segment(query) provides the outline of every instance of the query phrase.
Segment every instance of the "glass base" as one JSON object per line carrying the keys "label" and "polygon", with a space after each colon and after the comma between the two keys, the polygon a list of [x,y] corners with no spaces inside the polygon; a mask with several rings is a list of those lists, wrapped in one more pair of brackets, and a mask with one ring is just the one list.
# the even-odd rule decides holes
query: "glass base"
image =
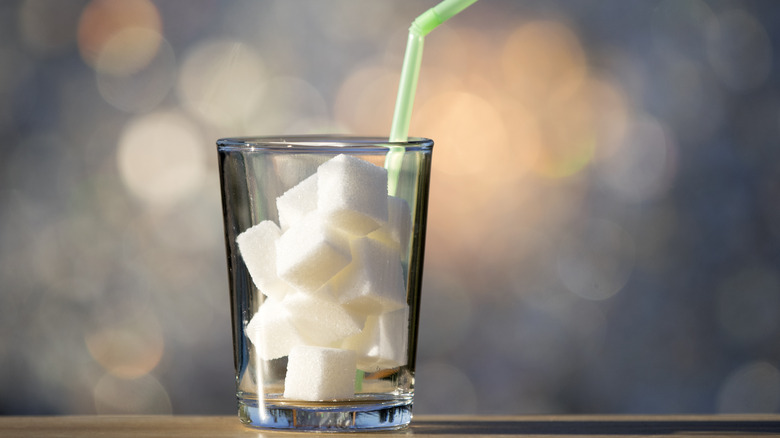
{"label": "glass base", "polygon": [[412,419],[412,403],[411,398],[378,399],[368,396],[345,402],[292,402],[280,399],[269,398],[263,403],[255,399],[239,398],[238,405],[239,420],[246,425],[258,428],[324,432],[356,432],[390,430],[395,430],[407,427]]}

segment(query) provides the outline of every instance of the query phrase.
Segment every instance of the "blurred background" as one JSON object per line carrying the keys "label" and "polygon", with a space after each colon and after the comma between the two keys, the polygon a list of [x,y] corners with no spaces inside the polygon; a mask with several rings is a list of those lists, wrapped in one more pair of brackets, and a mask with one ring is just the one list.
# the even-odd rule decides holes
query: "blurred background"
{"label": "blurred background", "polygon": [[[773,0],[482,0],[428,36],[410,134],[436,140],[418,360],[416,413],[695,413],[780,411],[780,46],[780,3]],[[0,9],[0,414],[172,413],[177,414],[232,414],[235,410],[231,334],[215,146],[218,137],[257,134],[343,133],[388,135],[408,25],[435,0],[3,0]]]}

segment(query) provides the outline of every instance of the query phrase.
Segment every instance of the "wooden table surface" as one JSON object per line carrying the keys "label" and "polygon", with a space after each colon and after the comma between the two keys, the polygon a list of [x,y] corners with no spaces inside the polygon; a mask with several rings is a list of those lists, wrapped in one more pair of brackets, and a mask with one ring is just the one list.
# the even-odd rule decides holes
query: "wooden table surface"
{"label": "wooden table surface", "polygon": [[[429,437],[504,436],[569,437],[636,437],[673,435],[677,437],[732,436],[780,436],[780,415],[651,416],[522,416],[500,417],[460,416],[416,416],[408,429],[396,432],[375,432],[369,434],[380,436],[396,435]],[[272,432],[245,427],[233,416],[12,416],[0,417],[0,438],[59,437],[63,438],[122,437],[202,437],[219,438],[250,437],[261,438],[273,436],[287,437],[302,436],[312,437],[312,433]],[[326,434],[330,437],[357,435],[356,434]]]}

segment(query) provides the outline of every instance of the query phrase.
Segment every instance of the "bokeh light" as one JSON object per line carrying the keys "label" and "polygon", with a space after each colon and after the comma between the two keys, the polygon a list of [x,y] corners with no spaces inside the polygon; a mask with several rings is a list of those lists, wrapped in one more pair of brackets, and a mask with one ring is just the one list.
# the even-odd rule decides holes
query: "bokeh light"
{"label": "bokeh light", "polygon": [[120,378],[131,379],[146,375],[158,365],[164,350],[164,341],[159,323],[154,317],[146,316],[115,327],[106,327],[95,333],[89,334],[85,340],[91,355],[107,372]]}
{"label": "bokeh light", "polygon": [[276,76],[268,81],[266,86],[267,91],[254,103],[254,107],[244,116],[245,126],[251,126],[255,133],[297,134],[301,135],[332,131],[330,111],[321,93],[313,85],[298,77]]}
{"label": "bokeh light", "polygon": [[493,163],[504,163],[508,159],[509,141],[508,134],[500,114],[491,104],[481,97],[465,91],[443,93],[427,100],[421,109],[418,119],[424,130],[442,144],[447,146],[438,157],[437,171],[454,178],[476,176],[487,185],[492,178],[506,179],[505,173],[508,169],[496,169]]}
{"label": "bokeh light", "polygon": [[562,239],[557,262],[558,274],[562,282],[573,293],[586,299],[599,300],[610,298],[621,290],[627,282],[633,268],[635,253],[633,240],[630,235],[617,225],[605,220],[597,220],[585,225],[586,231],[580,233],[573,239]]}
{"label": "bokeh light", "polygon": [[525,105],[536,110],[544,111],[551,106],[567,100],[580,88],[587,75],[586,59],[578,37],[565,25],[551,21],[537,21],[522,24],[516,28],[507,39],[500,54],[501,65],[508,90]]}
{"label": "bokeh light", "polygon": [[642,202],[661,197],[672,183],[675,171],[676,151],[663,126],[650,118],[637,118],[628,128],[622,143],[619,148],[599,163],[599,171],[607,186],[615,193],[616,197],[631,202]]}
{"label": "bokeh light", "polygon": [[78,42],[83,59],[98,71],[116,75],[125,75],[134,73],[147,65],[154,57],[161,43],[162,22],[156,7],[150,0],[93,0],[83,10],[78,29]]}
{"label": "bokeh light", "polygon": [[194,192],[203,182],[206,161],[203,140],[199,137],[197,125],[182,115],[172,112],[160,112],[143,116],[129,123],[119,139],[117,158],[120,175],[129,191],[141,199],[152,203],[173,204]]}
{"label": "bokeh light", "polygon": [[[776,65],[780,3],[750,1],[672,0],[625,1],[495,0],[480,2],[428,35],[409,134],[435,139],[418,354],[416,414],[780,412],[780,274],[777,257],[780,246],[780,149],[780,73]],[[437,0],[415,2],[146,0],[7,0],[0,7],[0,171],[0,414],[234,414],[235,398],[229,309],[215,139],[226,136],[322,133],[385,135],[389,132],[409,22]],[[296,169],[285,169],[291,183],[302,177]]]}
{"label": "bokeh light", "polygon": [[208,40],[190,50],[184,55],[178,81],[178,90],[183,106],[204,122],[221,127],[243,131],[247,129],[245,123],[248,115],[265,90],[264,62],[251,46],[236,40]]}
{"label": "bokeh light", "polygon": [[724,382],[718,396],[718,411],[724,413],[776,412],[780,407],[780,371],[772,364],[765,362],[750,362],[733,371]]}
{"label": "bokeh light", "polygon": [[[166,40],[160,38],[158,49],[153,57],[145,65],[125,74],[117,75],[103,69],[97,69],[97,86],[102,97],[110,104],[118,109],[133,113],[141,113],[153,110],[164,101],[168,93],[174,86],[177,73],[177,68],[174,50]],[[134,35],[127,35],[131,38],[159,38],[153,32],[145,30],[136,30]]]}
{"label": "bokeh light", "polygon": [[764,28],[752,15],[738,9],[720,14],[710,25],[708,29],[708,41],[707,52],[710,63],[714,71],[727,87],[738,91],[752,89],[762,84],[769,75],[773,60],[772,44]]}
{"label": "bokeh light", "polygon": [[366,135],[375,135],[390,129],[400,73],[384,66],[374,64],[357,68],[345,78],[336,98],[334,107],[336,120],[341,124],[349,128],[350,132]]}

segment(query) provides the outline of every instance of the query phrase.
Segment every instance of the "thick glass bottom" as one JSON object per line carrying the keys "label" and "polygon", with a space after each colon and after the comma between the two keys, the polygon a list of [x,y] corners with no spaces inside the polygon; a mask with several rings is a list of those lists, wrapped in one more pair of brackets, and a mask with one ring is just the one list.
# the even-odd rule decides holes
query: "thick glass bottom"
{"label": "thick glass bottom", "polygon": [[412,417],[412,398],[377,398],[366,394],[350,401],[340,402],[295,402],[272,398],[267,399],[263,402],[256,399],[239,398],[239,419],[246,425],[259,428],[325,432],[356,432],[390,430],[400,429],[408,426]]}

